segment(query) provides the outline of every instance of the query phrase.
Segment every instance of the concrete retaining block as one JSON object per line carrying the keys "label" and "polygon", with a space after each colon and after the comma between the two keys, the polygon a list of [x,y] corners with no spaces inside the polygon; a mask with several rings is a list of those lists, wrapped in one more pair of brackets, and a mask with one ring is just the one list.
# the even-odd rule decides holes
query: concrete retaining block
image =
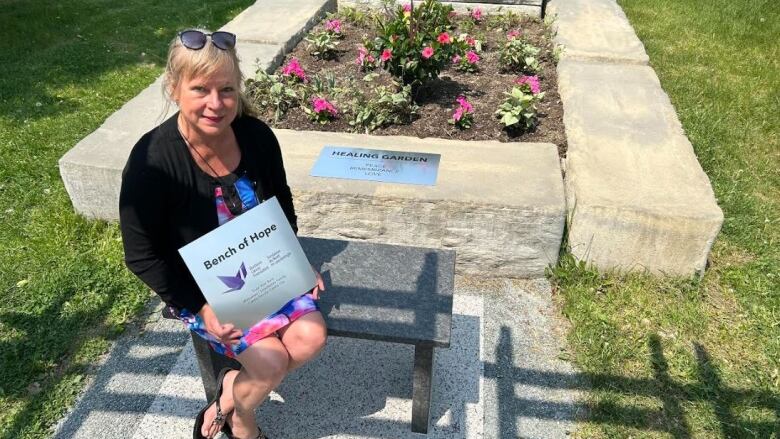
{"label": "concrete retaining block", "polygon": [[708,178],[701,168],[671,104],[652,68],[645,66],[569,60],[561,60],[558,67],[559,89],[564,106],[564,119],[568,142],[568,155],[565,163],[567,203],[570,218],[569,239],[574,256],[596,263],[599,267],[632,270],[648,269],[653,272],[680,275],[688,275],[705,270],[707,256],[723,222],[723,214],[717,204]]}
{"label": "concrete retaining block", "polygon": [[588,59],[599,59],[614,62],[641,64],[647,64],[649,59],[642,43],[638,38],[620,6],[613,0],[553,0],[548,5],[548,16],[556,16],[555,25],[557,33],[555,42],[566,47],[561,58]]}
{"label": "concrete retaining block", "polygon": [[[556,262],[564,227],[565,201],[556,146],[551,144],[525,143],[471,142],[396,136],[373,136],[353,134],[275,130],[282,146],[289,184],[293,189],[301,234],[315,236],[430,247],[454,248],[458,251],[457,272],[491,276],[536,277],[543,275],[545,267]],[[436,186],[405,185],[354,180],[317,178],[308,175],[324,145],[360,147],[387,150],[435,153],[442,155]]]}

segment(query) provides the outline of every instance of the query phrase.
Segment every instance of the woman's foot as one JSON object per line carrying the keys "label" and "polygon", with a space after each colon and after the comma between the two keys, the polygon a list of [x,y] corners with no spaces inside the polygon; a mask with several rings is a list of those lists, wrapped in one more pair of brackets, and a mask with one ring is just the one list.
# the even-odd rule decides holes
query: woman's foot
{"label": "woman's foot", "polygon": [[222,384],[222,394],[219,400],[222,419],[218,419],[217,414],[217,405],[213,404],[208,408],[204,415],[204,419],[203,426],[200,433],[207,438],[213,438],[219,433],[225,423],[225,421],[230,415],[234,408],[233,391],[233,384],[238,372],[237,370],[231,370],[225,374]]}
{"label": "woman's foot", "polygon": [[268,439],[257,424],[254,417],[254,412],[249,416],[242,417],[235,411],[229,415],[226,424],[232,435],[227,436],[231,439]]}

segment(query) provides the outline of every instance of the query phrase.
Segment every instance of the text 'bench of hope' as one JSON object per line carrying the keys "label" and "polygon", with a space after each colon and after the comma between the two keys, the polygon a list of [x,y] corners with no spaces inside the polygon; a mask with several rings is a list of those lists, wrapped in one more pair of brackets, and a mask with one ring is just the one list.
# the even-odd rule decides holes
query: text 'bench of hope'
{"label": "text 'bench of hope'", "polygon": [[[329,335],[414,345],[413,393],[412,398],[412,432],[428,433],[434,353],[435,347],[450,347],[455,259],[455,251],[338,240],[300,237],[300,242],[312,265],[320,271],[325,281],[326,290],[321,296],[319,303],[328,328]],[[216,390],[216,376],[221,369],[229,365],[238,368],[238,364],[212,351],[204,340],[193,333],[193,341],[207,398],[211,400]]]}

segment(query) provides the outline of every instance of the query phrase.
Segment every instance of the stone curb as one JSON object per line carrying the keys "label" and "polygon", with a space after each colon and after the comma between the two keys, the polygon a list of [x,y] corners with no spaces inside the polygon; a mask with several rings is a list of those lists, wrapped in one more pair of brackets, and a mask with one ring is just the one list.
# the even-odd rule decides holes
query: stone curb
{"label": "stone curb", "polygon": [[633,270],[685,276],[704,272],[707,256],[723,222],[723,214],[717,203],[709,180],[700,165],[671,103],[653,69],[647,65],[648,58],[621,8],[612,0],[554,0],[550,10],[558,14],[556,43],[565,45],[564,55],[558,66],[559,90],[564,107],[564,122],[568,144],[568,153],[564,164],[568,215],[568,242],[575,257],[591,262],[603,269]]}

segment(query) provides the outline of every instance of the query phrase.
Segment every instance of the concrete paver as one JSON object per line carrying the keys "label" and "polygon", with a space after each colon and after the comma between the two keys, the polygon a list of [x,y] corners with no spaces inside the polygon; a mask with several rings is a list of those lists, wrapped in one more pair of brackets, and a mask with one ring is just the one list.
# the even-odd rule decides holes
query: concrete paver
{"label": "concrete paver", "polygon": [[220,29],[235,33],[242,40],[260,43],[282,45],[285,53],[289,52],[318,21],[328,12],[336,12],[337,0],[296,0],[292,2],[288,0],[261,0],[251,7],[249,7]]}
{"label": "concrete paver", "polygon": [[624,13],[615,0],[551,0],[548,5],[548,15],[555,17],[555,26],[557,33],[555,42],[565,47],[562,58],[589,59],[598,59],[602,61],[642,64],[647,64],[649,59],[642,43],[638,38]]}

